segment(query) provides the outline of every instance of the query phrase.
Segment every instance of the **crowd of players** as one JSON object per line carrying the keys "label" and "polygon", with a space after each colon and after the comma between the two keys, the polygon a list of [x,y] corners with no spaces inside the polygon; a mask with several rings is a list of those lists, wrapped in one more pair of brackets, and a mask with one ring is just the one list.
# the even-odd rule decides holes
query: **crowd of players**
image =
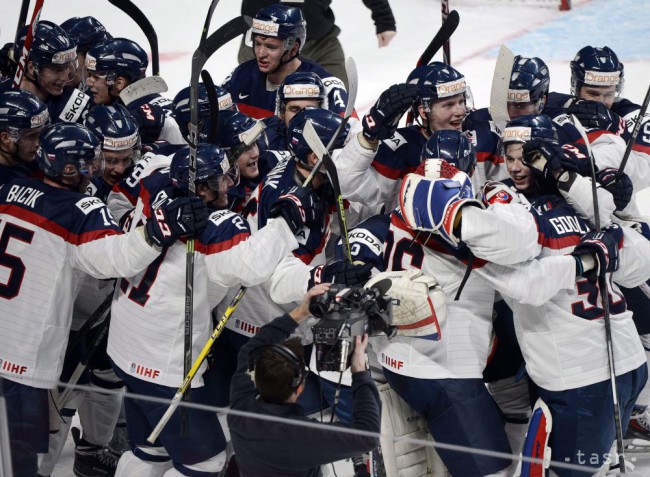
{"label": "crowd of players", "polygon": [[[650,134],[646,118],[623,171],[618,169],[641,107],[623,98],[624,66],[610,48],[586,46],[571,61],[571,94],[549,93],[549,70],[541,58],[514,57],[508,92],[507,118],[492,118],[488,108],[475,109],[463,73],[439,61],[415,68],[402,83],[388,87],[365,116],[343,120],[348,98],[343,82],[300,55],[307,27],[299,9],[278,4],[259,10],[251,29],[255,59],[239,65],[218,88],[200,85],[196,176],[190,172],[190,91],[187,87],[170,100],[161,95],[160,82],[145,76],[148,55],[134,40],[112,37],[95,17],[72,18],[59,25],[43,19],[37,26],[20,88],[12,89],[13,72],[27,32],[24,28],[5,53],[0,112],[0,367],[16,475],[51,475],[78,410],[83,433],[76,428],[74,473],[79,476],[219,475],[227,466],[227,440],[215,413],[187,411],[188,435],[182,436],[180,413],[175,414],[153,445],[146,441],[167,405],[100,392],[124,387],[131,393],[170,400],[183,380],[186,241],[194,239],[192,356],[199,354],[214,325],[243,285],[247,292],[191,385],[191,402],[226,407],[238,350],[265,324],[294,307],[313,286],[330,281],[360,287],[377,272],[423,271],[400,276],[401,289],[424,298],[424,310],[396,313],[397,336],[371,338],[374,375],[424,418],[426,428],[436,441],[511,454],[547,446],[553,460],[591,466],[582,472],[552,466],[551,474],[573,476],[608,472],[618,424],[628,438],[649,436],[647,373],[650,229],[636,206],[634,194],[650,185]],[[311,373],[299,402],[311,413],[341,397],[336,409],[340,421],[354,423],[350,378]],[[451,476],[505,476],[517,473],[517,460],[438,450]],[[303,133],[309,121],[323,144],[332,142],[349,231],[350,261],[336,220],[338,194]],[[62,392],[77,364],[98,339],[100,344],[79,381],[84,391]],[[313,320],[306,320],[296,330],[309,357]],[[386,464],[403,475],[421,475],[406,458]],[[531,428],[524,447],[525,431],[542,417],[552,423],[550,434]],[[368,475],[364,456],[352,454],[356,475]],[[211,128],[211,98],[218,98],[218,126]],[[313,475],[288,465],[279,475]],[[620,411],[614,419],[612,372]],[[385,403],[384,411],[398,421],[402,415]],[[246,475],[266,475],[250,463]],[[412,118],[406,126],[397,127],[407,111]],[[400,434],[398,425],[386,432]]]}

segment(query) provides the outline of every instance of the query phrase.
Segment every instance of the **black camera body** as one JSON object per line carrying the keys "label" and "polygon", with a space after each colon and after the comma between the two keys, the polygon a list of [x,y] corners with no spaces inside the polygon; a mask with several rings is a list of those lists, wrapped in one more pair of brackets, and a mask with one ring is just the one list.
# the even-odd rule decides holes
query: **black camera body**
{"label": "black camera body", "polygon": [[369,289],[332,284],[328,292],[312,299],[309,307],[311,314],[321,320],[312,327],[316,357],[316,366],[318,371],[328,371],[343,372],[350,364],[350,358],[354,348],[354,337],[367,333],[370,337],[385,334],[390,338],[395,335],[397,327],[392,326],[392,305],[391,298],[382,294],[378,289],[374,288]]}

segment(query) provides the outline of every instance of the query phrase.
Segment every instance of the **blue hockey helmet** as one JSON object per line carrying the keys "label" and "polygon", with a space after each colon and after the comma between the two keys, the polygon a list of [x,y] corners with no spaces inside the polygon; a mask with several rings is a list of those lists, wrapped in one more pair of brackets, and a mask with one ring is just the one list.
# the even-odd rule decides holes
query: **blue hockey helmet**
{"label": "blue hockey helmet", "polygon": [[580,89],[583,85],[598,86],[616,86],[616,96],[621,95],[624,84],[624,67],[622,62],[620,62],[615,52],[607,46],[599,47],[586,46],[579,51],[574,59],[570,64],[571,72],[571,94],[578,97]]}
{"label": "blue hockey helmet", "polygon": [[[55,67],[61,67],[72,65],[76,70],[77,64],[76,46],[74,42],[58,24],[45,20],[41,20],[38,24],[34,32],[34,36],[28,59],[33,62],[37,69],[46,66]],[[21,55],[28,29],[26,26],[19,30],[17,37],[14,53],[14,58],[19,59]]]}
{"label": "blue hockey helmet", "polygon": [[84,17],[72,17],[62,23],[61,26],[71,39],[77,43],[77,53],[86,54],[91,47],[99,43],[103,42],[112,38],[112,36],[106,30],[103,24],[98,21],[94,16],[88,16]]}
{"label": "blue hockey helmet", "polygon": [[124,77],[130,82],[134,82],[144,77],[148,64],[148,59],[147,54],[140,45],[133,41],[125,38],[113,38],[104,42],[91,47],[87,53],[85,65],[89,73],[105,74],[107,84],[112,85],[118,76]]}
{"label": "blue hockey helmet", "polygon": [[[85,119],[85,125],[90,131],[94,133],[101,142],[102,150],[106,152],[111,151],[117,151],[132,150],[131,162],[135,163],[139,160],[141,143],[139,132],[138,125],[133,117],[125,107],[116,103],[112,105],[98,105],[92,108]],[[106,159],[108,163],[110,159]]]}
{"label": "blue hockey helmet", "polygon": [[[343,120],[340,116],[328,110],[310,107],[304,109],[295,115],[292,119],[287,129],[287,146],[296,161],[306,168],[311,169],[312,165],[308,162],[308,156],[312,151],[304,137],[303,132],[306,122],[311,121],[316,132],[322,143],[326,146],[332,138],[341,124]],[[339,136],[334,144],[333,150],[343,148],[350,130],[349,124],[347,124]]]}
{"label": "blue hockey helmet", "polygon": [[428,159],[443,159],[469,175],[471,175],[476,164],[476,156],[474,148],[468,138],[463,132],[455,130],[441,130],[433,133],[422,148],[420,158],[422,162]]}
{"label": "blue hockey helmet", "polygon": [[327,108],[326,93],[325,87],[320,77],[315,72],[302,72],[300,71],[288,74],[278,88],[276,95],[276,103],[275,114],[277,115],[284,110],[288,101],[295,100],[315,100],[320,108]]}
{"label": "blue hockey helmet", "polygon": [[509,84],[508,95],[508,103],[535,103],[535,114],[540,114],[544,107],[545,103],[545,98],[548,93],[550,84],[550,74],[547,65],[540,59],[536,57],[531,58],[527,58],[517,55],[514,60]]}
{"label": "blue hockey helmet", "polygon": [[[204,183],[214,191],[225,191],[224,183],[231,187],[238,184],[239,180],[239,170],[236,165],[231,166],[224,151],[215,145],[207,143],[200,143],[197,148],[196,157],[196,184]],[[189,160],[191,151],[190,146],[184,146],[173,155],[170,166],[169,174],[175,187],[179,188],[183,193],[187,194],[189,190]],[[232,183],[228,184],[229,179]]]}
{"label": "blue hockey helmet", "polygon": [[50,120],[47,106],[40,99],[30,92],[20,89],[13,89],[0,93],[0,131],[5,131],[9,133],[12,140],[19,141],[21,131],[40,128],[49,124]]}
{"label": "blue hockey helmet", "polygon": [[253,20],[251,31],[252,38],[256,35],[279,38],[283,40],[284,50],[291,50],[297,40],[299,45],[298,50],[298,54],[302,49],[306,40],[306,22],[300,8],[288,6],[283,4],[278,3],[263,8],[257,12]]}
{"label": "blue hockey helmet", "polygon": [[[191,88],[188,86],[179,91],[173,100],[172,105],[173,116],[178,124],[180,130],[184,137],[189,137],[188,125],[191,119],[190,100]],[[206,141],[210,125],[210,106],[206,87],[203,83],[199,83],[198,96],[198,116],[200,125],[199,130],[199,137],[200,141]],[[220,86],[215,86],[215,91],[219,107],[220,114],[224,111],[238,111],[237,107],[228,91]]]}
{"label": "blue hockey helmet", "polygon": [[[37,160],[40,168],[48,178],[60,182],[63,177],[81,174],[92,175],[101,175],[103,171],[103,157],[98,138],[84,126],[76,123],[57,123],[43,130],[39,138],[41,147],[37,153]],[[68,165],[75,166],[68,170]]]}
{"label": "blue hockey helmet", "polygon": [[558,135],[551,119],[548,115],[542,114],[538,115],[528,115],[520,116],[509,121],[504,129],[502,133],[502,142],[505,146],[510,143],[524,143],[533,139],[543,139],[558,142]]}
{"label": "blue hockey helmet", "polygon": [[231,162],[235,160],[235,157],[231,157],[231,151],[241,146],[244,142],[244,135],[254,127],[257,121],[249,116],[237,111],[225,111],[219,113],[219,121],[217,138],[216,142],[218,146],[225,150],[228,154]]}
{"label": "blue hockey helmet", "polygon": [[420,88],[420,101],[426,113],[430,112],[432,104],[438,100],[449,98],[461,94],[465,97],[468,109],[472,108],[471,99],[471,93],[465,81],[465,77],[458,71],[449,65],[441,62],[433,62],[425,67],[423,71],[418,70],[411,73],[417,75],[417,83]]}

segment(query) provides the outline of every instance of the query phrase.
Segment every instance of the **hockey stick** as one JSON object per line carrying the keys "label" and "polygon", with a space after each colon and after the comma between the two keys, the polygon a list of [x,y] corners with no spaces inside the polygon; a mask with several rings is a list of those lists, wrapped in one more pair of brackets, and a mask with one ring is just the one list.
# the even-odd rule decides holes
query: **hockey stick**
{"label": "hockey stick", "polygon": [[[433,57],[448,41],[457,28],[460,20],[458,12],[455,10],[451,10],[441,25],[439,29],[416,62],[416,67],[427,65]],[[413,114],[410,110],[407,116],[407,125],[413,124],[414,119]]]}
{"label": "hockey stick", "polygon": [[212,0],[205,20],[201,35],[200,42],[201,44],[207,37],[211,21],[214,11],[216,7],[220,0]]}
{"label": "hockey stick", "polygon": [[99,306],[95,310],[76,333],[74,338],[68,343],[68,349],[72,349],[78,345],[84,337],[95,325],[111,306],[114,292],[114,285],[112,291],[107,295]]}
{"label": "hockey stick", "polygon": [[16,35],[13,37],[15,38],[17,37],[20,30],[25,24],[27,17],[29,7],[30,3],[30,0],[22,0],[21,9],[19,13],[19,17],[17,26],[16,31]]}
{"label": "hockey stick", "polygon": [[57,404],[57,409],[61,410],[64,405],[73,391],[81,376],[88,366],[88,363],[99,347],[102,341],[109,331],[110,317],[110,313],[101,325],[101,329],[90,347],[88,348],[72,374],[68,380],[65,390],[60,395]]}
{"label": "hockey stick", "polygon": [[17,66],[13,81],[13,88],[19,89],[25,72],[26,64],[33,40],[35,31],[37,27],[44,2],[44,0],[37,0],[34,9],[21,54],[19,59],[17,59]]}
{"label": "hockey stick", "polygon": [[[331,151],[334,144],[344,129],[354,109],[358,90],[358,75],[355,62],[351,56],[346,59],[345,67],[349,85],[348,100],[344,114],[343,122],[338,127],[327,146],[327,150]],[[319,159],[310,172],[303,184],[305,188],[311,181],[322,165],[322,160],[319,155]]]}
{"label": "hockey stick", "polygon": [[[598,276],[598,281],[603,309],[603,314],[610,379],[612,391],[612,397],[614,409],[614,421],[616,436],[617,451],[619,460],[619,466],[621,474],[626,474],[625,461],[625,449],[623,443],[623,434],[616,379],[615,362],[613,347],[609,302],[609,295],[606,278]],[[573,123],[580,134],[587,148],[591,165],[591,172],[594,215],[594,221],[597,232],[601,232],[601,227],[597,194],[596,169],[595,162],[591,147],[586,131],[578,119],[572,114]]]}
{"label": "hockey stick", "polygon": [[514,61],[514,55],[510,49],[505,45],[501,45],[495,66],[491,88],[489,112],[497,127],[502,130],[510,119],[507,109],[508,95],[511,74]]}
{"label": "hockey stick", "polygon": [[436,53],[447,43],[452,35],[458,27],[460,18],[458,12],[455,10],[451,10],[448,14],[446,18],[437,32],[416,63],[416,67],[422,66],[428,64]]}
{"label": "hockey stick", "polygon": [[118,95],[126,107],[132,102],[145,96],[152,94],[157,94],[169,91],[168,87],[164,79],[159,76],[150,76],[141,79],[125,87]]}
{"label": "hockey stick", "polygon": [[152,76],[160,76],[158,40],[155,29],[146,16],[136,5],[129,0],[107,0],[112,4],[120,9],[129,16],[132,20],[136,22],[146,37],[150,45],[152,60]]}
{"label": "hockey stick", "polygon": [[[443,62],[448,65],[451,65],[450,50],[450,39],[448,38],[445,42],[443,46]],[[446,22],[449,15],[449,0],[441,0],[441,7],[442,25]]]}
{"label": "hockey stick", "polygon": [[178,389],[165,413],[161,418],[147,439],[149,443],[154,444],[160,433],[169,420],[179,404],[185,392],[189,387],[195,375],[210,351],[214,343],[223,331],[228,320],[237,307],[245,293],[246,287],[242,286],[225,311],[202,350],[198,357],[187,374],[182,384]]}
{"label": "hockey stick", "polygon": [[217,94],[216,94],[214,82],[210,74],[206,69],[201,72],[201,77],[205,86],[210,110],[210,127],[207,138],[207,143],[215,143],[217,136],[219,112],[219,103]]}
{"label": "hockey stick", "polygon": [[650,85],[649,87],[640,110],[639,111],[631,136],[626,146],[626,150],[625,151],[615,179],[619,180],[623,174],[625,166],[631,154],[632,149],[637,138],[646,113],[647,111],[650,100]]}
{"label": "hockey stick", "polygon": [[[228,42],[247,31],[251,20],[247,17],[240,16],[231,20],[201,42],[192,57],[192,66],[190,84],[190,110],[189,143],[190,150],[189,161],[189,196],[196,196],[197,149],[199,140],[198,129],[198,83],[200,73],[208,59],[215,51]],[[184,375],[188,374],[191,368],[192,360],[192,332],[193,310],[194,260],[194,248],[195,243],[193,238],[189,238],[186,243],[186,278],[184,328]],[[185,436],[187,429],[187,421],[186,408],[182,408],[181,413],[181,434]],[[185,400],[189,400],[189,391],[181,396]],[[207,16],[211,16],[213,10],[212,6]]]}
{"label": "hockey stick", "polygon": [[341,237],[345,245],[345,252],[349,263],[353,263],[349,241],[343,198],[342,197],[336,167],[327,148],[323,144],[309,119],[304,126],[303,133],[305,139],[310,148],[318,157],[320,162],[325,166],[327,175],[334,191],[337,205],[337,215]]}

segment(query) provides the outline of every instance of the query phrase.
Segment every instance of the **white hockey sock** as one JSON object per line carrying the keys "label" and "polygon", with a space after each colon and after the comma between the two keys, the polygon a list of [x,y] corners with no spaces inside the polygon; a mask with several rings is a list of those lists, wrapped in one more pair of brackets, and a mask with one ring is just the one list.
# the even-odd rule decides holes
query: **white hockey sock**
{"label": "white hockey sock", "polygon": [[[174,468],[170,469],[165,472],[164,477],[182,477],[190,475],[195,476],[202,474],[206,476],[212,476],[218,474],[223,468],[226,462],[226,458],[227,454],[225,450],[211,458],[195,464],[189,465],[181,465],[177,464]],[[187,469],[187,473],[182,472]]]}
{"label": "white hockey sock", "polygon": [[[155,461],[144,460],[137,457],[131,451],[127,451],[120,458],[114,477],[131,477],[135,476],[142,477],[163,477],[166,471],[170,469],[172,465],[171,460]],[[163,448],[147,448],[145,453],[153,458],[163,459],[166,454]]]}
{"label": "white hockey sock", "polygon": [[[91,387],[98,391],[87,391],[84,399],[79,408],[79,416],[81,425],[83,429],[83,438],[91,444],[103,446],[110,441],[122,407],[122,398],[121,394],[105,394],[101,392],[102,388],[91,382]],[[103,370],[101,371],[93,370],[93,373],[105,381],[111,381],[115,375],[111,370]]]}
{"label": "white hockey sock", "polygon": [[[650,405],[650,378],[646,383],[637,399],[636,404],[638,406],[644,406],[646,407]],[[646,357],[649,363],[650,361],[650,334],[640,335],[641,341],[644,347],[646,353]]]}
{"label": "white hockey sock", "polygon": [[49,440],[48,453],[40,455],[41,456],[38,473],[43,476],[49,476],[53,471],[59,459],[67,439],[72,422],[73,416],[63,418],[58,432],[49,435]]}

